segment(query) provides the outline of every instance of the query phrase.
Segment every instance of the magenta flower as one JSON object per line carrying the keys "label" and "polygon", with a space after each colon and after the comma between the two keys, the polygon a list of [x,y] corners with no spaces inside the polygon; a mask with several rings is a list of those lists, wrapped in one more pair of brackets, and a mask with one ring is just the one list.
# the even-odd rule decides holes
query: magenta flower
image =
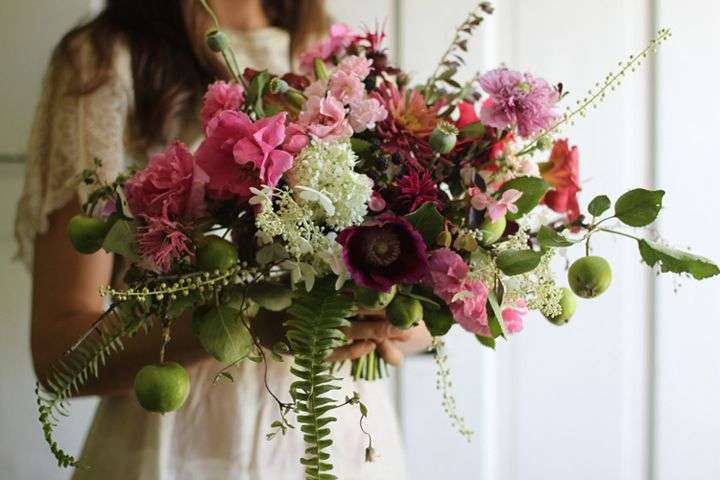
{"label": "magenta flower", "polygon": [[425,203],[432,203],[440,207],[439,192],[436,182],[428,171],[419,171],[411,168],[408,173],[396,180],[394,188],[395,195],[394,208],[401,213],[411,213]]}
{"label": "magenta flower", "polygon": [[471,205],[477,210],[482,210],[487,209],[487,217],[493,222],[504,216],[509,212],[515,213],[519,210],[515,203],[522,197],[523,192],[515,189],[509,189],[504,192],[499,200],[495,200],[490,196],[483,192],[478,192],[473,195],[471,199]]}
{"label": "magenta flower", "polygon": [[157,270],[163,273],[170,271],[173,263],[184,258],[191,260],[195,258],[190,237],[183,232],[182,227],[179,223],[162,218],[145,217],[146,225],[139,229],[137,241],[139,253]]}
{"label": "magenta flower", "polygon": [[217,115],[209,124],[207,136],[198,149],[196,155],[198,163],[209,176],[207,188],[210,197],[219,200],[234,198],[243,201],[251,197],[250,188],[266,185],[272,187],[276,186],[284,172],[291,168],[293,161],[292,155],[281,148],[286,139],[286,111],[254,122],[243,112],[226,110]]}
{"label": "magenta flower", "polygon": [[210,121],[219,113],[225,110],[238,110],[244,100],[244,89],[242,85],[238,83],[229,83],[222,81],[217,81],[210,85],[204,97],[201,112],[201,119],[204,130],[207,130]]}
{"label": "magenta flower", "polygon": [[366,221],[363,225],[348,227],[338,235],[337,240],[342,246],[342,259],[354,282],[360,286],[386,292],[394,285],[402,283],[407,284],[416,283],[424,279],[428,271],[427,248],[423,239],[406,219],[385,213]]}
{"label": "magenta flower", "polygon": [[135,216],[182,218],[192,219],[197,218],[205,214],[205,188],[208,181],[208,176],[198,165],[185,145],[180,142],[174,142],[166,151],[153,156],[147,166],[136,174],[125,183],[124,189],[130,211]]}
{"label": "magenta flower", "polygon": [[523,329],[523,316],[528,313],[527,302],[523,299],[517,299],[501,310],[501,314],[505,327],[505,329],[508,333],[513,334],[519,332]]}
{"label": "magenta flower", "polygon": [[458,292],[462,290],[465,280],[469,272],[469,268],[461,256],[446,247],[432,252],[429,259],[429,276],[426,280],[436,294],[447,303],[451,303],[453,298]]}
{"label": "magenta flower", "polygon": [[308,99],[298,119],[298,124],[306,129],[309,134],[316,138],[329,141],[348,138],[354,133],[346,117],[346,112],[342,102],[331,96],[325,97],[312,97]]}
{"label": "magenta flower", "polygon": [[543,79],[534,77],[529,73],[522,73],[502,68],[490,71],[480,78],[480,85],[485,92],[489,94],[489,98],[484,102],[480,114],[481,121],[487,125],[495,128],[502,129],[516,125],[521,137],[527,137],[549,126],[557,117],[554,108],[559,99],[559,93]]}

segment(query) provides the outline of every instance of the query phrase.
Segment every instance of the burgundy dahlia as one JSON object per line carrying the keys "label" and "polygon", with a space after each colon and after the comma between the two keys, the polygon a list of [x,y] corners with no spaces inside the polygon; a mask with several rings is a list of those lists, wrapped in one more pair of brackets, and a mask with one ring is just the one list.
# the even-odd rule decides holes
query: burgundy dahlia
{"label": "burgundy dahlia", "polygon": [[338,235],[338,242],[343,246],[342,258],[355,283],[364,287],[386,292],[395,284],[404,283],[408,284],[420,282],[428,272],[427,248],[423,239],[407,220],[389,213],[385,213],[367,221],[361,225],[347,228]]}
{"label": "burgundy dahlia", "polygon": [[425,203],[432,203],[439,207],[441,204],[439,197],[439,191],[436,183],[428,171],[420,171],[412,169],[409,172],[396,180],[394,189],[395,197],[394,208],[397,213],[411,213]]}

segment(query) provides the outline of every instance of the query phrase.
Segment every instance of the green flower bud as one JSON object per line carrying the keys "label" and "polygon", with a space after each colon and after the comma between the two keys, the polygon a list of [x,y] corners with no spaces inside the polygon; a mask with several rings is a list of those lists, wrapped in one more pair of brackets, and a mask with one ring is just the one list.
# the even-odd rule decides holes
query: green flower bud
{"label": "green flower bud", "polygon": [[552,147],[553,143],[551,139],[547,136],[543,136],[538,139],[537,144],[538,149],[544,151],[548,150]]}
{"label": "green flower bud", "polygon": [[444,231],[443,231],[437,236],[436,241],[437,245],[442,247],[449,248],[452,243],[452,235],[449,231],[445,230]]}
{"label": "green flower bud", "polygon": [[568,288],[562,288],[563,293],[560,301],[561,313],[553,317],[546,317],[550,322],[556,325],[562,325],[567,323],[573,315],[576,309],[576,295]]}
{"label": "green flower bud", "polygon": [[224,51],[229,48],[229,40],[227,36],[224,32],[216,30],[212,30],[206,34],[206,42],[209,49],[215,52],[219,53]]}
{"label": "green flower bud", "polygon": [[451,123],[444,121],[440,121],[430,136],[430,144],[434,151],[440,154],[446,154],[451,152],[455,146],[457,141],[458,129]]}
{"label": "green flower bud", "polygon": [[408,329],[417,324],[423,319],[423,309],[420,301],[412,297],[399,295],[390,303],[386,309],[386,315],[391,324],[400,329]]}
{"label": "green flower bud", "polygon": [[69,222],[67,228],[67,232],[71,242],[77,251],[84,254],[91,254],[96,252],[102,247],[107,231],[107,226],[105,222],[98,218],[88,216],[83,214],[80,214],[73,217]]}
{"label": "green flower bud", "polygon": [[277,77],[273,77],[270,82],[269,85],[270,92],[273,94],[281,94],[287,92],[290,86],[283,80]]}
{"label": "green flower bud", "polygon": [[291,105],[299,110],[303,108],[303,107],[306,102],[306,97],[302,93],[297,90],[293,89],[289,89],[285,94],[285,98]]}
{"label": "green flower bud", "polygon": [[393,286],[389,292],[383,292],[363,287],[356,287],[354,291],[354,297],[356,304],[362,308],[369,310],[381,310],[387,307],[393,300],[397,292],[396,286]]}
{"label": "green flower bud", "polygon": [[597,256],[586,256],[575,261],[571,266],[568,272],[568,281],[573,292],[577,295],[583,298],[593,298],[605,292],[610,285],[612,277],[612,273],[610,265],[604,258]]}
{"label": "green flower bud", "polygon": [[324,62],[321,58],[315,58],[313,62],[315,77],[319,80],[325,80],[329,78],[329,73],[326,66]]}
{"label": "green flower bud", "polygon": [[498,218],[494,223],[487,217],[480,226],[480,230],[483,236],[482,241],[482,246],[488,246],[494,243],[502,237],[507,225],[507,221],[505,216]]}

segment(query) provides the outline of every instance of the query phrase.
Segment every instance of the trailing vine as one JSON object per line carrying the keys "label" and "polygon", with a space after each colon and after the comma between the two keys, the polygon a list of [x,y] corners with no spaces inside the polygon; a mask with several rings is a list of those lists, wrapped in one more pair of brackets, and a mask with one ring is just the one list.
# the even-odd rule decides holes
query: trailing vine
{"label": "trailing vine", "polygon": [[337,478],[329,472],[333,469],[327,449],[333,444],[328,425],[337,419],[326,414],[339,406],[336,399],[327,394],[340,388],[336,383],[339,379],[331,374],[332,364],[326,360],[329,353],[346,339],[340,329],[349,325],[348,317],[352,314],[352,300],[334,289],[332,285],[324,283],[315,285],[311,292],[301,291],[297,293],[292,305],[288,311],[291,317],[286,323],[288,330],[287,336],[294,355],[294,365],[290,371],[299,379],[291,385],[291,393],[295,401],[298,414],[297,419],[307,447],[301,462],[305,467],[306,480],[328,480]]}
{"label": "trailing vine", "polygon": [[45,440],[60,467],[77,466],[77,459],[61,448],[53,436],[61,417],[68,416],[67,407],[67,400],[78,392],[81,387],[86,384],[91,375],[98,379],[100,368],[105,365],[110,355],[124,349],[122,339],[135,333],[142,327],[146,327],[151,317],[145,317],[133,322],[126,322],[115,313],[119,305],[115,304],[110,307],[86,335],[67,352],[64,358],[51,367],[51,371],[43,383],[37,382],[35,390],[37,401],[39,417]]}

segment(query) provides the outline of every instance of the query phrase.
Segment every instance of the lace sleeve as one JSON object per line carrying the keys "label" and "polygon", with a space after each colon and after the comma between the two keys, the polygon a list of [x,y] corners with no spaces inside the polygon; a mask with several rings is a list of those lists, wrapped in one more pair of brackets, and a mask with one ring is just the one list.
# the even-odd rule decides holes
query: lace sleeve
{"label": "lace sleeve", "polygon": [[18,246],[17,256],[30,268],[32,261],[32,247],[36,234],[47,232],[49,215],[66,204],[76,194],[82,200],[86,193],[71,180],[80,172],[93,164],[95,158],[102,160],[103,165],[101,174],[109,179],[113,179],[124,170],[126,154],[125,142],[126,126],[132,95],[129,53],[124,49],[118,48],[114,70],[108,81],[92,93],[82,96],[70,95],[66,93],[71,74],[68,67],[56,72],[48,72],[37,108],[28,143],[24,188],[18,204],[15,223],[15,233]]}

